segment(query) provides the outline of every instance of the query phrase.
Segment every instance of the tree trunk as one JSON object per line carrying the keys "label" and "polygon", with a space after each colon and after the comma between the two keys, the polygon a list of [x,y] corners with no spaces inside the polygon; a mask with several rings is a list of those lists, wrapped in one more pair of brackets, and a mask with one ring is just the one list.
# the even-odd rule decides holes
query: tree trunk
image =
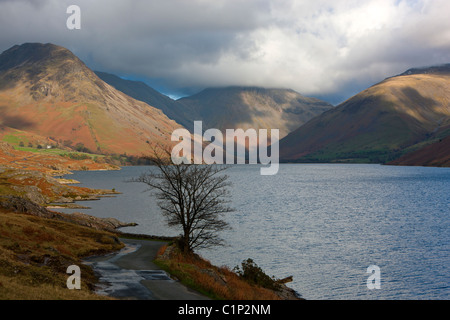
{"label": "tree trunk", "polygon": [[182,248],[181,248],[184,254],[188,254],[192,251],[191,250],[189,243],[189,233],[188,231],[184,231],[184,235],[181,241],[182,243]]}

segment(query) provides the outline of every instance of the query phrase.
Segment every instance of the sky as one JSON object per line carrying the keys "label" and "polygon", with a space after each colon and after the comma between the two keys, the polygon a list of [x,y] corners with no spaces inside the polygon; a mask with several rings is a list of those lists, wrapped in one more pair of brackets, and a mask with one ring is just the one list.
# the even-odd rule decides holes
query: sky
{"label": "sky", "polygon": [[[196,93],[204,88],[234,85],[292,89],[304,95],[321,98],[333,104],[337,104],[383,79],[403,72],[410,68],[450,63],[450,0],[302,0],[49,0],[0,0],[0,51],[25,42],[53,43],[68,48],[92,69],[116,74],[124,78],[143,81],[163,93],[175,98]],[[67,7],[74,4],[80,7],[81,29],[68,30],[66,23],[68,18]]]}

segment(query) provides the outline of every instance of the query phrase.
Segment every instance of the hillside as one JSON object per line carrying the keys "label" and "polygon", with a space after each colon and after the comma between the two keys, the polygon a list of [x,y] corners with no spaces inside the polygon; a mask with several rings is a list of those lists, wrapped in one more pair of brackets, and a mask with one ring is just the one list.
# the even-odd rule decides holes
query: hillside
{"label": "hillside", "polygon": [[[123,246],[114,233],[106,231],[93,229],[60,219],[52,219],[36,216],[28,212],[16,212],[10,209],[5,209],[0,201],[0,300],[76,300],[109,299],[108,297],[100,296],[93,292],[99,280],[91,268],[81,262],[85,257],[96,254],[103,254],[120,250]],[[80,265],[82,275],[81,290],[68,290],[66,283],[68,275],[66,272],[69,265]]]}
{"label": "hillside", "polygon": [[412,152],[406,154],[398,159],[388,163],[390,165],[420,166],[450,167],[450,135],[442,139],[439,139],[438,141]]}
{"label": "hillside", "polygon": [[245,130],[250,128],[259,129],[280,129],[280,139],[314,117],[332,108],[332,105],[318,99],[305,97],[295,91],[287,89],[268,89],[256,87],[228,87],[224,88],[208,88],[195,95],[177,100],[182,105],[184,110],[190,110],[190,120],[203,120],[203,129],[216,128],[221,130],[241,128]]}
{"label": "hillside", "polygon": [[445,137],[450,134],[450,68],[446,66],[432,68],[412,69],[398,76],[389,78],[363,91],[331,110],[322,114],[296,130],[280,141],[280,155],[283,161],[302,162],[371,162],[378,163],[393,160]]}
{"label": "hillside", "polygon": [[0,55],[0,112],[1,126],[4,132],[11,128],[48,138],[62,145],[74,147],[81,146],[87,151],[105,154],[118,154],[141,155],[149,152],[149,144],[158,143],[164,145],[170,144],[170,136],[173,130],[182,126],[166,117],[162,111],[143,102],[135,100],[104,82],[80,60],[67,49],[51,44],[28,43],[14,46]]}
{"label": "hillside", "polygon": [[100,78],[117,89],[138,100],[143,101],[161,110],[170,118],[192,131],[194,121],[199,120],[203,121],[203,129],[216,128],[221,130],[241,128],[245,130],[249,128],[260,129],[280,129],[280,137],[284,137],[288,133],[324,111],[331,109],[332,105],[314,98],[305,97],[292,90],[286,89],[267,89],[256,87],[238,87],[208,88],[195,95],[174,100],[160,93],[142,82],[123,79],[114,75],[102,72],[95,72]]}
{"label": "hillside", "polygon": [[103,72],[95,71],[95,74],[101,79],[118,90],[137,100],[142,101],[150,105],[163,111],[166,116],[185,127],[192,126],[192,119],[188,116],[190,112],[186,112],[181,104],[165,95],[152,88],[143,82],[123,79],[115,75]]}

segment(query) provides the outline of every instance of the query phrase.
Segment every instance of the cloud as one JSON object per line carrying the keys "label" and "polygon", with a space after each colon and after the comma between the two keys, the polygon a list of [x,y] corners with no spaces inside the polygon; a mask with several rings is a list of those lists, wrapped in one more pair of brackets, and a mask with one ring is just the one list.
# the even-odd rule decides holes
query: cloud
{"label": "cloud", "polygon": [[[450,62],[450,21],[447,16],[450,11],[450,2],[443,0],[380,0],[357,1],[353,0],[326,1],[322,0],[293,1],[289,0],[201,0],[129,1],[97,0],[67,1],[49,0],[36,2],[27,0],[13,1],[0,0],[0,27],[3,31],[0,36],[0,50],[5,50],[15,44],[26,42],[50,42],[67,47],[93,68],[152,81],[156,79],[175,91],[185,88],[232,85],[255,85],[269,87],[288,87],[307,95],[349,95],[385,78],[413,67]],[[66,9],[71,4],[80,5],[82,16],[82,30],[70,31],[65,27]]]}

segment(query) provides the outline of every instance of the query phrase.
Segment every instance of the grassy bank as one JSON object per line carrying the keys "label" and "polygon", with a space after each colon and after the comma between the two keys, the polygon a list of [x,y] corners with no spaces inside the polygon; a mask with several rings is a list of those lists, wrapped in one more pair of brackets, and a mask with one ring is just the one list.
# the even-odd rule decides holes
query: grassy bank
{"label": "grassy bank", "polygon": [[[66,222],[43,218],[25,214],[21,214],[0,210],[0,299],[17,299],[21,300],[32,299],[106,299],[91,292],[97,279],[91,269],[81,263],[81,259],[86,256],[114,251],[123,247],[114,234]],[[65,273],[69,265],[78,265],[81,269],[81,290],[68,290],[66,284],[67,279],[70,275]]]}
{"label": "grassy bank", "polygon": [[280,281],[271,278],[266,275],[256,266],[257,271],[251,279],[238,272],[231,270],[227,267],[218,267],[213,265],[208,261],[195,254],[187,255],[183,254],[173,245],[164,245],[161,248],[154,262],[161,268],[170,274],[175,277],[185,285],[213,299],[220,300],[300,300],[293,290],[288,288]]}

